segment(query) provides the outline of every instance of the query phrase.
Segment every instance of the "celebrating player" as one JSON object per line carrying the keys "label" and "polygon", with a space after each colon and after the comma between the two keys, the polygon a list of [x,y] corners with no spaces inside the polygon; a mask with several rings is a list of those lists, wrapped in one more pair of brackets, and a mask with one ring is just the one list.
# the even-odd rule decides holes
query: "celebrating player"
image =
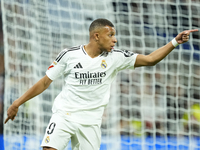
{"label": "celebrating player", "polygon": [[71,138],[72,149],[83,150],[98,150],[100,147],[101,134],[100,129],[104,109],[109,101],[111,83],[119,71],[125,69],[132,69],[143,66],[152,66],[156,64],[164,58],[178,45],[188,41],[190,33],[198,31],[197,29],[184,31],[178,34],[172,41],[148,55],[137,54],[130,51],[113,49],[117,41],[115,36],[116,32],[113,24],[108,19],[97,19],[92,22],[89,28],[90,37],[88,45],[82,45],[68,49],[65,49],[61,51],[46,72],[46,75],[34,85],[24,94],[16,100],[13,103],[8,109],[6,123],[9,119],[14,120],[17,114],[19,106],[41,93],[48,88],[52,81],[62,75],[64,75],[65,84],[63,89],[55,99],[52,109],[53,114],[48,125],[41,145],[44,150],[64,150]]}

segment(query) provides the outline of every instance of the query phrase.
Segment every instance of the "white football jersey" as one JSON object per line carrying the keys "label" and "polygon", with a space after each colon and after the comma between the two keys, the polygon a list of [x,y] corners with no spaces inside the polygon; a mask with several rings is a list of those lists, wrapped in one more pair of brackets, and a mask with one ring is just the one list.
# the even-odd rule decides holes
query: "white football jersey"
{"label": "white football jersey", "polygon": [[54,80],[63,74],[65,79],[65,84],[62,90],[55,100],[52,109],[53,113],[57,112],[61,112],[65,116],[67,120],[77,122],[83,124],[100,124],[101,122],[105,106],[109,103],[110,91],[111,84],[114,79],[119,71],[127,68],[130,69],[134,69],[134,65],[136,60],[137,54],[129,51],[119,50],[114,50],[111,52],[104,52],[100,55],[98,57],[92,58],[88,55],[84,49],[83,45],[77,47],[73,47],[69,49],[62,50],[55,60],[50,66],[46,72],[46,75],[52,80]]}

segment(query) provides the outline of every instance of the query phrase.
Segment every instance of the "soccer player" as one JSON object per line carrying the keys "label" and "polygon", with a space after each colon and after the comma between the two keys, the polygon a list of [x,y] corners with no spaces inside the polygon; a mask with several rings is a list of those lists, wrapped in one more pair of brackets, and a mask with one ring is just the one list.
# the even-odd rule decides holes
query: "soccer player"
{"label": "soccer player", "polygon": [[156,64],[164,58],[179,44],[186,43],[189,39],[189,33],[198,31],[197,29],[184,31],[178,34],[172,41],[148,55],[137,54],[129,51],[113,49],[117,41],[115,36],[116,32],[113,24],[108,19],[97,19],[92,22],[89,28],[90,39],[88,44],[62,50],[47,70],[45,76],[41,79],[19,98],[13,102],[13,104],[7,109],[7,118],[5,124],[9,119],[14,120],[17,114],[19,106],[41,93],[48,88],[52,81],[62,75],[65,77],[65,84],[62,91],[60,93],[55,99],[52,109],[53,114],[48,125],[41,145],[44,150],[63,150],[67,145],[71,138],[72,149],[81,150],[98,150],[100,147],[101,134],[100,129],[104,109],[109,101],[111,83],[119,71],[125,69],[132,69],[143,66],[152,66]]}

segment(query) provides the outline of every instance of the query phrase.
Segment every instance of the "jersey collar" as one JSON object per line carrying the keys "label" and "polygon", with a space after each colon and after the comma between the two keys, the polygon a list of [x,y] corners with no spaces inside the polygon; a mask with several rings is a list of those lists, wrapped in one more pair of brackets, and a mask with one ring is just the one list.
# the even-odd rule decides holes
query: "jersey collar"
{"label": "jersey collar", "polygon": [[[91,58],[87,53],[84,48],[84,46],[83,44],[81,48],[83,52],[83,53],[92,59],[95,59],[93,58]],[[102,52],[99,56],[95,57],[96,58],[104,56],[104,54],[108,53],[106,52]]]}

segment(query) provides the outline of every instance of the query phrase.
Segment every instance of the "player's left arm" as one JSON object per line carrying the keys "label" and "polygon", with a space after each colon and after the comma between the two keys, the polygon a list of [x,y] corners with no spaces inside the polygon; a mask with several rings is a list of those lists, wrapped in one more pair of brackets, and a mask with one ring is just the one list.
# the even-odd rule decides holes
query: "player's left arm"
{"label": "player's left arm", "polygon": [[[155,65],[167,56],[175,47],[172,43],[172,41],[170,41],[170,42],[162,47],[161,47],[148,55],[143,55],[139,54],[136,59],[135,66],[133,67],[149,66],[153,66]],[[199,29],[195,29],[191,30],[187,30],[180,33],[175,37],[175,39],[178,44],[182,44],[188,41],[189,40],[189,36],[191,32],[197,32],[198,30]]]}

